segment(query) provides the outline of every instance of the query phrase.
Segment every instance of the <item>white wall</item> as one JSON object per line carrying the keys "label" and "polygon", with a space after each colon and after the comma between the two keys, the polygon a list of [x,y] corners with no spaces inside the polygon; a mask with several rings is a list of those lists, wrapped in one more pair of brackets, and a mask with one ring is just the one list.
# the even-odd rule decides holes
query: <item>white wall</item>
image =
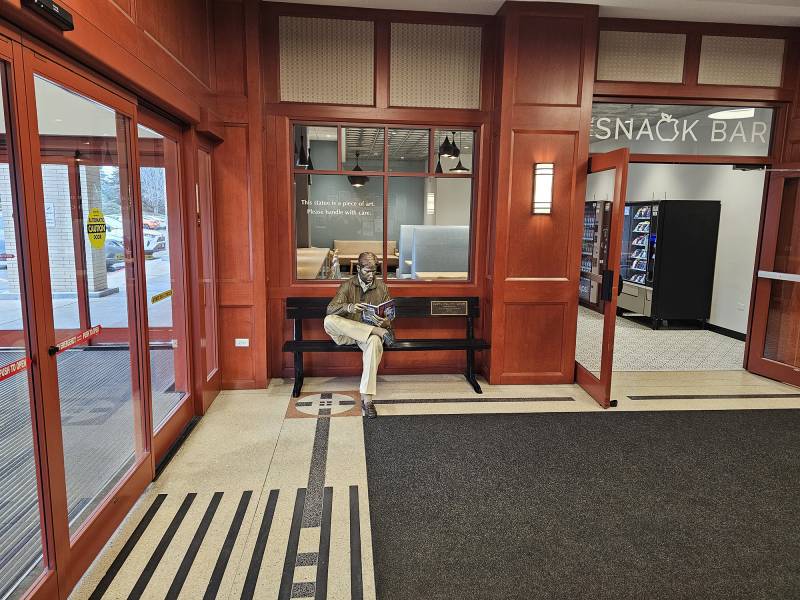
{"label": "white wall", "polygon": [[632,164],[629,171],[627,201],[662,199],[666,199],[707,200],[720,200],[721,212],[710,323],[742,333],[747,332],[747,322],[765,177],[764,171],[734,171],[730,165],[694,165]]}

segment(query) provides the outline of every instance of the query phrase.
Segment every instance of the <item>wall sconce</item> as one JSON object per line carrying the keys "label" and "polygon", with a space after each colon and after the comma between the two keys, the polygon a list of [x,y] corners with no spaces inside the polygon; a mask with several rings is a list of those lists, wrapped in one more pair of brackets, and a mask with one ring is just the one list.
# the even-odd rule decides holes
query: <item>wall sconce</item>
{"label": "wall sconce", "polygon": [[552,209],[553,191],[554,163],[535,163],[533,171],[533,188],[531,214],[550,214]]}

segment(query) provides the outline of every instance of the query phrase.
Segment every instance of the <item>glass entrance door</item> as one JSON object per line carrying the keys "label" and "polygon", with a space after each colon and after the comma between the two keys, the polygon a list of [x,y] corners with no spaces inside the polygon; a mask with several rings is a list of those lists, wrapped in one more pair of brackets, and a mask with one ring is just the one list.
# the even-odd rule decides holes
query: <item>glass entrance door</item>
{"label": "glass entrance door", "polygon": [[187,338],[187,317],[184,266],[184,243],[179,162],[179,130],[170,123],[149,114],[140,113],[137,135],[142,243],[144,254],[148,342],[148,357],[150,376],[151,418],[153,430],[153,449],[157,463],[166,453],[194,414],[193,407],[189,405],[189,362]]}
{"label": "glass entrance door", "polygon": [[40,484],[46,473],[42,467],[39,429],[36,425],[40,409],[32,390],[32,372],[35,366],[31,363],[29,318],[31,319],[28,302],[31,292],[24,265],[29,259],[23,246],[24,198],[20,191],[13,135],[15,125],[10,108],[9,78],[10,66],[0,51],[0,339],[0,468],[0,598],[20,598],[47,569],[48,562],[45,556],[46,537],[42,514],[42,493]]}
{"label": "glass entrance door", "polygon": [[201,355],[198,361],[198,368],[202,369],[199,384],[203,391],[202,406],[203,412],[210,406],[220,389],[220,373],[219,368],[215,257],[215,244],[213,222],[213,207],[212,158],[210,150],[200,147],[197,153],[198,175],[197,202],[199,235],[197,251],[199,256],[201,288],[200,293],[201,303]]}
{"label": "glass entrance door", "polygon": [[578,295],[578,312],[576,342],[576,381],[603,407],[611,406],[611,384],[617,299],[619,285],[621,241],[629,156],[627,148],[591,156],[584,206],[581,246],[581,260]]}
{"label": "glass entrance door", "polygon": [[800,164],[776,165],[771,174],[764,219],[749,337],[747,352],[747,370],[794,385],[800,385]]}

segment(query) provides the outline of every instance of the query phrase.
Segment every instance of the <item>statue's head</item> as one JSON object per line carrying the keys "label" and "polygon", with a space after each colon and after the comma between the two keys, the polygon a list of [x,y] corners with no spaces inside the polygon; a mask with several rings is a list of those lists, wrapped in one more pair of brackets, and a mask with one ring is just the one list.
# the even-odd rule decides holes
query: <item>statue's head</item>
{"label": "statue's head", "polygon": [[358,258],[358,275],[362,282],[369,284],[373,283],[377,269],[378,260],[376,255],[371,252],[362,252]]}

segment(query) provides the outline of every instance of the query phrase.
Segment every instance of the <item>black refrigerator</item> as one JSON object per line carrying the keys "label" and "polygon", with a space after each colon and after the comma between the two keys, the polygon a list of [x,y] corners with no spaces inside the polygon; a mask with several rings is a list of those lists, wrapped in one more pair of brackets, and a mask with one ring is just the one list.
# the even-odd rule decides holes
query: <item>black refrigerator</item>
{"label": "black refrigerator", "polygon": [[677,200],[626,203],[624,214],[621,265],[620,271],[621,287],[618,299],[618,310],[620,314],[630,313],[650,318],[652,327],[656,329],[668,320],[698,320],[704,325],[710,315],[721,203],[717,201]]}

